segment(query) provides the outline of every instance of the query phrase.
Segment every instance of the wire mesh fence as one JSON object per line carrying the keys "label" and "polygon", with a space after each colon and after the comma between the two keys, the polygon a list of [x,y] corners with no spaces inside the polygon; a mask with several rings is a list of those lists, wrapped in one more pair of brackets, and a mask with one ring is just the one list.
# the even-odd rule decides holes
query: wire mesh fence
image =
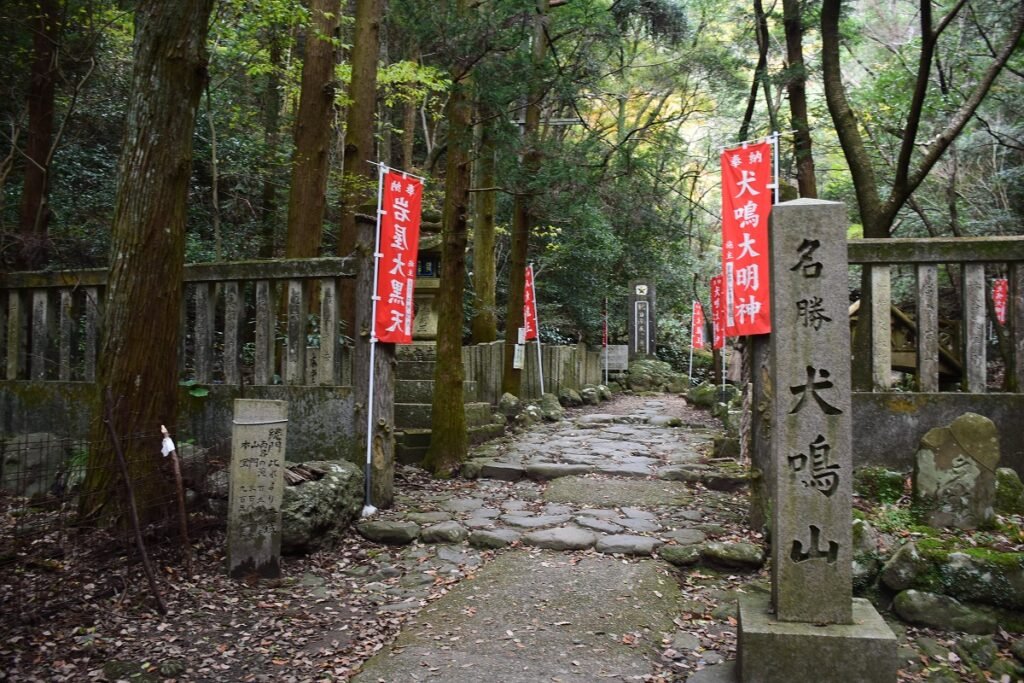
{"label": "wire mesh fence", "polygon": [[[130,476],[127,485],[109,439],[92,441],[43,432],[0,437],[0,610],[5,618],[32,622],[77,606],[99,594],[125,595],[131,590],[145,591],[145,585],[137,585],[140,556],[136,541],[137,536],[160,567],[180,567],[189,558],[189,548],[183,543],[177,479],[170,457],[162,456],[159,424],[155,430],[118,437]],[[193,537],[224,528],[227,505],[227,466],[230,455],[230,437],[214,443],[198,444],[172,429],[180,468],[180,497],[186,510],[187,528]],[[128,504],[130,487],[136,505],[138,534],[133,527]]]}

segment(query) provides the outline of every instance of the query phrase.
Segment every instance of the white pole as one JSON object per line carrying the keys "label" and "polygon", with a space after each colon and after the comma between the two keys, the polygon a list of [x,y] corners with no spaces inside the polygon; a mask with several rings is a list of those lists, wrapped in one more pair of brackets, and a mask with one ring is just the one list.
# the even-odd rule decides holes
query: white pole
{"label": "white pole", "polygon": [[604,328],[603,332],[604,354],[604,384],[608,386],[608,362],[609,358],[608,353],[609,352],[608,345],[608,302],[607,297],[605,297],[604,304]]}
{"label": "white pole", "polygon": [[724,393],[727,380],[726,371],[727,373],[727,365],[726,361],[727,353],[727,344],[723,344],[722,349],[721,358],[722,356],[722,376],[723,380],[722,389]]}
{"label": "white pole", "polygon": [[379,299],[377,295],[378,283],[378,262],[382,255],[380,251],[380,224],[383,213],[382,202],[384,176],[388,169],[385,165],[379,165],[377,219],[373,262],[374,270],[371,300],[370,335],[369,378],[367,414],[365,480],[365,502],[362,512],[363,517],[370,516],[376,512],[376,508],[372,505],[371,494],[371,473],[373,433],[373,414],[375,379],[375,349],[377,341],[375,333],[375,323],[377,303]]}
{"label": "white pole", "polygon": [[774,203],[778,204],[780,200],[779,167],[779,149],[780,133],[776,131],[772,133],[773,153],[774,177]]}
{"label": "white pole", "polygon": [[691,335],[691,345],[689,357],[689,382],[691,387],[694,385],[692,371],[693,365],[694,345],[693,347],[692,332]]}

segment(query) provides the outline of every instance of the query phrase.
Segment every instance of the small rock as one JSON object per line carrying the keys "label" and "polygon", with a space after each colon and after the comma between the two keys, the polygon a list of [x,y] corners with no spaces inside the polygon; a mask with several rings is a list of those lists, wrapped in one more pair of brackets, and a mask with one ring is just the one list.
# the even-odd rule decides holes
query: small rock
{"label": "small rock", "polygon": [[683,631],[676,633],[673,639],[672,648],[680,652],[698,649],[701,645],[701,639],[692,633]]}
{"label": "small rock", "polygon": [[522,404],[519,398],[512,394],[506,392],[500,397],[497,408],[499,413],[509,418],[514,418],[522,411]]}
{"label": "small rock", "polygon": [[885,564],[880,575],[881,581],[890,588],[897,591],[905,590],[915,585],[919,576],[928,570],[930,566],[928,561],[919,554],[915,544],[911,542],[901,546]]}
{"label": "small rock", "polygon": [[578,407],[583,405],[583,399],[579,392],[571,388],[564,388],[559,392],[558,399],[562,406],[569,407]]}
{"label": "small rock", "polygon": [[466,539],[468,532],[466,528],[457,522],[453,521],[446,521],[422,529],[420,533],[421,540],[425,543],[458,543]]}
{"label": "small rock", "polygon": [[573,527],[561,527],[557,528],[531,532],[523,537],[524,544],[536,547],[554,550],[581,550],[593,547],[597,541],[596,535],[589,531]]}
{"label": "small rock", "polygon": [[759,569],[764,563],[765,557],[763,549],[753,544],[742,542],[738,543],[712,542],[707,544],[702,548],[701,555],[702,559],[710,564],[729,568],[746,569]]}
{"label": "small rock", "polygon": [[377,521],[366,521],[356,525],[358,532],[367,539],[375,542],[399,545],[405,545],[412,542],[418,537],[421,526],[413,522]]}

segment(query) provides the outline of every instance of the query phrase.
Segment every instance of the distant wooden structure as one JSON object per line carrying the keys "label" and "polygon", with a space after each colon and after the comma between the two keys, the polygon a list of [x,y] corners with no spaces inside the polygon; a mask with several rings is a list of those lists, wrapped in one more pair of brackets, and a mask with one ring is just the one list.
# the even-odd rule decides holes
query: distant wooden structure
{"label": "distant wooden structure", "polygon": [[[895,305],[890,303],[891,370],[916,375],[918,367],[918,358],[917,353],[919,332],[915,320]],[[940,320],[938,324],[938,366],[939,380],[942,384],[959,382],[962,377],[963,368],[959,352],[960,339],[959,328],[960,322]],[[861,301],[850,304],[849,311],[851,334],[855,336]]]}

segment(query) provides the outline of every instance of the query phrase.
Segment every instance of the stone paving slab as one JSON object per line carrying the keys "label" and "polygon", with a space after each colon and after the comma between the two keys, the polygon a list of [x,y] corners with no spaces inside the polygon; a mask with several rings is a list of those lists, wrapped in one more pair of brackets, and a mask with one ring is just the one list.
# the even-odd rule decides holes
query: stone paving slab
{"label": "stone paving slab", "polygon": [[[533,683],[555,681],[566,683],[590,683],[603,680],[640,680],[650,672],[651,662],[661,647],[661,637],[674,631],[673,618],[679,615],[681,596],[675,579],[667,575],[658,561],[646,560],[625,563],[612,557],[591,556],[572,563],[569,556],[550,552],[539,558],[523,551],[510,551],[484,566],[472,581],[464,581],[445,596],[423,609],[403,631],[395,643],[369,660],[353,680],[357,683],[428,681],[448,683],[479,683],[485,681],[508,683]],[[637,634],[636,645],[623,643],[623,634]]]}

